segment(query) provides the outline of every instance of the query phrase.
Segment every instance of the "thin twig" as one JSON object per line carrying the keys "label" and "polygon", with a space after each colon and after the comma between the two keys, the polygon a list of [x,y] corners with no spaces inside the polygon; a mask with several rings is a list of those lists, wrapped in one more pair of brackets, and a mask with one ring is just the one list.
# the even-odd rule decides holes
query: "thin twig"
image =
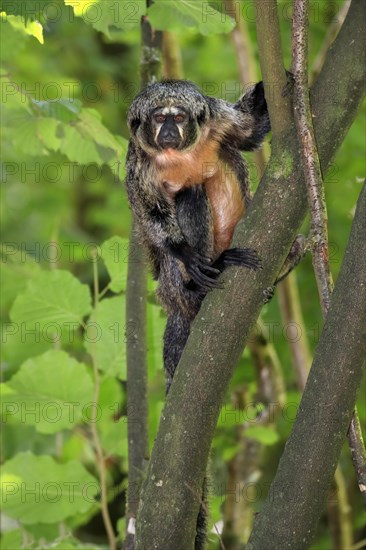
{"label": "thin twig", "polygon": [[365,445],[363,440],[360,422],[356,409],[354,410],[347,436],[351,452],[354,467],[356,471],[357,478],[360,491],[363,496],[365,504],[366,505],[366,452]]}
{"label": "thin twig", "polygon": [[[286,333],[289,347],[291,351],[292,361],[296,375],[298,388],[303,392],[305,387],[306,382],[311,363],[311,355],[303,316],[295,270],[278,285],[278,299],[282,320],[286,329]],[[296,331],[296,335],[292,336],[292,330]]]}
{"label": "thin twig", "polygon": [[308,0],[294,0],[292,45],[293,57],[292,70],[295,79],[294,90],[294,115],[299,141],[301,145],[301,153],[307,189],[311,221],[311,236],[314,244],[313,253],[313,263],[324,318],[329,310],[330,298],[333,287],[329,264],[328,241],[327,214],[323,181],[313,127],[309,96],[308,77]]}
{"label": "thin twig", "polygon": [[[124,550],[133,550],[135,546],[135,527],[140,498],[140,492],[149,455],[148,420],[146,319],[147,281],[147,268],[144,254],[137,231],[137,227],[134,220],[131,227],[129,248],[130,252],[128,266],[126,300],[126,324],[133,329],[126,338],[127,380],[128,452],[128,484],[126,508],[126,535],[124,543]],[[159,79],[161,68],[162,31],[156,32],[149,23],[148,16],[143,16],[141,23],[141,31],[142,45],[140,67],[142,88]],[[151,0],[147,0],[147,6],[151,6]]]}
{"label": "thin twig", "polygon": [[[97,428],[97,405],[99,401],[100,385],[100,378],[95,355],[95,351],[93,343],[91,343],[91,354],[94,377],[94,399],[93,397],[94,406],[92,409],[92,413],[90,422],[93,441],[95,449],[99,474],[101,497],[101,512],[109,543],[110,550],[116,550],[116,540],[108,508],[108,501],[107,486],[105,464],[105,460]],[[96,252],[93,256],[93,268],[94,290],[94,306],[97,307],[99,299],[99,287],[97,263],[97,256]]]}

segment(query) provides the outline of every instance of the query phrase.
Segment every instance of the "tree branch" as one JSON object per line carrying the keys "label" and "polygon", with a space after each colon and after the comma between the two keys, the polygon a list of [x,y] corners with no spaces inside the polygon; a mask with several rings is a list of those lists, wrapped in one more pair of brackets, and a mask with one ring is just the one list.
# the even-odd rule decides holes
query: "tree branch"
{"label": "tree branch", "polygon": [[322,46],[319,52],[313,65],[311,77],[313,82],[318,76],[322,67],[330,46],[334,40],[343,24],[349,8],[351,0],[345,0],[339,11],[336,18],[329,27]]}
{"label": "tree branch", "polygon": [[289,96],[285,97],[282,93],[287,83],[287,79],[283,61],[279,24],[277,5],[277,0],[267,0],[265,3],[261,0],[255,0],[257,37],[260,62],[264,84],[265,94],[267,100],[271,123],[272,133],[274,138],[280,136],[288,131],[289,125],[289,120],[291,120],[291,102]]}
{"label": "tree branch", "polygon": [[344,260],[332,298],[331,304],[293,429],[280,462],[275,479],[271,487],[271,493],[256,521],[248,546],[248,550],[266,550],[272,546],[296,550],[308,549],[313,539],[350,421],[362,377],[366,345],[366,187],[365,184],[359,200]]}
{"label": "tree branch", "polygon": [[313,262],[323,316],[325,317],[328,312],[333,285],[329,262],[328,241],[327,212],[323,181],[313,127],[308,84],[308,28],[309,6],[308,0],[294,0],[293,9],[292,32],[292,71],[294,75],[294,115],[299,142],[301,146],[300,151],[308,197],[311,223],[311,237],[313,241]]}
{"label": "tree branch", "polygon": [[[308,85],[308,32],[309,0],[294,0],[294,4],[292,28],[292,47],[293,57],[292,70],[295,78],[294,93],[294,114],[298,137],[301,147],[302,162],[307,190],[311,222],[311,236],[313,240],[313,262],[323,317],[326,318],[329,308],[331,296],[333,289],[333,282],[329,264],[327,214],[324,186],[313,127]],[[359,486],[364,497],[366,496],[365,478],[366,474],[366,461],[362,464],[363,453],[357,453],[363,446],[362,435],[359,441],[354,440],[361,432],[357,430],[358,418],[356,409],[351,420],[352,426],[348,433],[349,444],[352,450],[352,456]]]}
{"label": "tree branch", "polygon": [[[135,222],[133,220],[131,229],[129,247],[133,254],[129,254],[126,301],[126,321],[129,328],[130,339],[127,343],[127,406],[128,428],[128,482],[126,518],[126,537],[124,545],[125,550],[134,550],[135,524],[139,503],[139,496],[146,468],[149,451],[148,428],[147,368],[146,320],[147,276],[145,257],[137,233]],[[160,56],[162,37],[162,33],[154,32],[147,18],[143,17],[141,25],[142,37],[141,72],[141,83],[143,88],[160,77],[161,62]]]}
{"label": "tree branch", "polygon": [[[291,128],[281,139],[274,139],[272,157],[247,214],[238,227],[233,245],[249,246],[257,249],[263,261],[264,269],[255,273],[233,268],[225,272],[225,286],[223,290],[210,292],[197,315],[166,401],[141,498],[141,505],[137,525],[137,548],[157,547],[161,550],[177,547],[184,550],[181,540],[194,540],[196,521],[200,503],[193,495],[200,495],[210,447],[222,401],[235,366],[251,329],[257,318],[263,301],[263,289],[273,284],[304,218],[306,210],[306,191],[302,181],[296,136]],[[356,0],[352,4],[344,24],[330,51],[333,66],[330,72],[327,60],[314,89],[318,95],[314,128],[324,174],[338,146],[342,142],[355,116],[363,95],[363,81],[365,77],[364,50],[365,32],[363,20],[363,0]],[[338,94],[338,109],[328,108],[329,90],[336,86],[343,92]],[[274,109],[268,97],[270,108]]]}

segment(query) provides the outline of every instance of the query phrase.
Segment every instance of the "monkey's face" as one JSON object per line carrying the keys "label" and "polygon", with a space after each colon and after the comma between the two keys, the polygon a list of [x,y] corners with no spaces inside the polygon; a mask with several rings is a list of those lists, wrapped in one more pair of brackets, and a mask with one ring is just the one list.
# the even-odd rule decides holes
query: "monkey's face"
{"label": "monkey's face", "polygon": [[145,120],[141,121],[139,126],[136,130],[135,136],[140,145],[147,151],[154,155],[166,150],[171,149],[178,151],[186,151],[193,147],[199,139],[201,132],[201,127],[198,120],[189,111],[187,106],[179,105],[160,105],[152,108]]}
{"label": "monkey's face", "polygon": [[147,153],[154,156],[169,149],[180,152],[187,152],[195,147],[206,127],[210,114],[209,107],[206,99],[193,83],[185,81],[165,81],[152,84],[138,94],[131,105],[128,116],[128,121],[132,140]]}
{"label": "monkey's face", "polygon": [[159,148],[166,149],[181,149],[187,141],[188,133],[192,134],[192,130],[188,132],[191,126],[188,114],[182,106],[178,106],[176,107],[159,107],[153,110],[151,117],[151,126],[153,131],[154,141]]}

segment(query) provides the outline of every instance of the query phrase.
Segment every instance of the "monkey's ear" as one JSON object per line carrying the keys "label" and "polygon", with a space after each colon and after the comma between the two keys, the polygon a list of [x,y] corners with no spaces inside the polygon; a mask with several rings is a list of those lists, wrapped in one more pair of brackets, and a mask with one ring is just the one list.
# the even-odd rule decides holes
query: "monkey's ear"
{"label": "monkey's ear", "polygon": [[267,105],[264,93],[264,86],[262,81],[256,84],[252,92],[251,98],[253,113],[254,113],[260,116],[267,114]]}
{"label": "monkey's ear", "polygon": [[197,117],[197,123],[201,126],[205,123],[207,119],[205,110],[202,110]]}
{"label": "monkey's ear", "polygon": [[133,134],[135,134],[141,123],[141,120],[138,118],[134,118],[129,121],[129,123],[130,129]]}

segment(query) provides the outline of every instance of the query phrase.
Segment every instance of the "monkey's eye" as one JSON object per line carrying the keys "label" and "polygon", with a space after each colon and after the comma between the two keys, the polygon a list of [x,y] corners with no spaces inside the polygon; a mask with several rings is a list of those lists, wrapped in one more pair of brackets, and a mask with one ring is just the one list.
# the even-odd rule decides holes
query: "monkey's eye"
{"label": "monkey's eye", "polygon": [[156,123],[161,123],[165,122],[166,118],[166,116],[162,114],[158,114],[154,116]]}
{"label": "monkey's eye", "polygon": [[181,123],[185,120],[186,116],[185,114],[179,114],[174,117],[175,122],[180,123]]}

